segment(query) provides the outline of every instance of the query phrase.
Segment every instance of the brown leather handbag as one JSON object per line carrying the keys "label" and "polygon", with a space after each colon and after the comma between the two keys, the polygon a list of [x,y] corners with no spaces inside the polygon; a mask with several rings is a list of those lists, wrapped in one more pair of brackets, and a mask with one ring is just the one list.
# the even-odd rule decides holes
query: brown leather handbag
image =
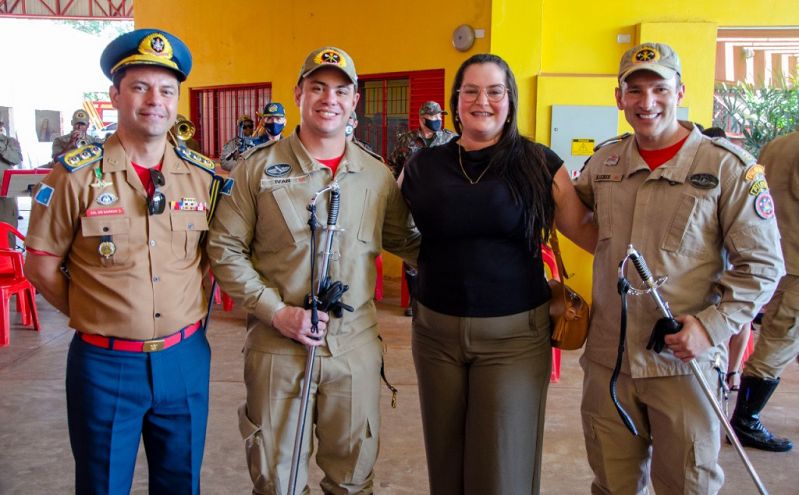
{"label": "brown leather handbag", "polygon": [[[580,349],[584,344],[588,335],[590,319],[590,306],[579,294],[564,283],[553,278],[548,281],[551,292],[551,297],[549,311],[551,322],[551,342],[553,347],[565,350],[573,350]],[[559,274],[562,279],[569,278],[563,263],[555,230],[553,228],[550,238],[550,244],[555,255]]]}

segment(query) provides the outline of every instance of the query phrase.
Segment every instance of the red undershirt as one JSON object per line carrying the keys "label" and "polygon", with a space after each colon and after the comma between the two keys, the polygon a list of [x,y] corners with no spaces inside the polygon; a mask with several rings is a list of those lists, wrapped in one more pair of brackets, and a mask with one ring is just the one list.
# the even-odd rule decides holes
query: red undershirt
{"label": "red undershirt", "polygon": [[638,150],[641,156],[647,164],[651,171],[653,171],[661,165],[665,163],[675,156],[689,137],[687,136],[675,144],[666,148],[655,150],[646,150],[639,148]]}
{"label": "red undershirt", "polygon": [[[136,172],[142,183],[148,195],[154,194],[154,188],[151,177],[150,172],[151,169],[144,167],[136,163],[131,161],[131,164]],[[151,168],[156,170],[160,171],[162,167],[162,163],[159,163],[155,166]]]}
{"label": "red undershirt", "polygon": [[333,176],[335,176],[338,166],[343,158],[344,154],[339,156],[331,159],[317,159],[322,165],[326,166],[331,169]]}

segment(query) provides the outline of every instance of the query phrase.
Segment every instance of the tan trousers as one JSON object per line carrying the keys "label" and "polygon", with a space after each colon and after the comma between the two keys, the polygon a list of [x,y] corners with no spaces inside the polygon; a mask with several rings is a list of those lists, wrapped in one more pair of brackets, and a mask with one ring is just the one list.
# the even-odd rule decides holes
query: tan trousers
{"label": "tan trousers", "polygon": [[786,275],[781,279],[773,297],[766,307],[763,322],[760,329],[758,339],[753,353],[745,364],[744,375],[768,379],[777,379],[788,365],[793,362],[799,353],[799,277],[792,275]]}
{"label": "tan trousers", "polygon": [[[316,358],[307,420],[297,485],[298,493],[309,493],[307,482],[308,465],[313,449],[313,430],[318,443],[316,461],[325,474],[320,486],[326,494],[372,494],[373,469],[378,453],[381,346],[376,339],[341,356]],[[246,403],[239,408],[239,426],[245,445],[247,460],[253,484],[253,494],[283,495],[287,493],[306,356],[270,354],[248,349],[245,353],[245,383],[247,394]]]}
{"label": "tan trousers", "polygon": [[525,313],[493,318],[473,318],[448,316],[433,311],[418,302],[413,327],[412,349],[418,380],[431,495],[519,495],[539,493],[541,456],[546,396],[551,369],[548,303]]}
{"label": "tan trousers", "polygon": [[[595,476],[591,488],[592,494],[646,494],[649,476],[656,493],[665,495],[678,494],[712,495],[718,492],[724,481],[723,471],[717,462],[720,445],[720,424],[693,375],[633,379],[623,372],[619,376],[617,386],[618,398],[638,429],[639,435],[635,438],[622,422],[610,398],[609,387],[612,370],[583,358],[584,378],[581,412],[588,460]],[[718,374],[708,371],[705,378],[712,387],[717,386],[719,381]]]}

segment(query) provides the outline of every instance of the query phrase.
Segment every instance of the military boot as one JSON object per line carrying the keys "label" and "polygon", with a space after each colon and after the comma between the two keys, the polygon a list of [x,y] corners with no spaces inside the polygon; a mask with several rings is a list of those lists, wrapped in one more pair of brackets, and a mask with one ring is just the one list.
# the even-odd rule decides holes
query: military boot
{"label": "military boot", "polygon": [[779,383],[779,379],[767,379],[744,375],[741,380],[740,388],[734,413],[731,422],[732,427],[736,433],[742,445],[773,452],[785,452],[792,449],[792,442],[786,438],[779,438],[772,435],[760,421],[759,414],[765,406]]}

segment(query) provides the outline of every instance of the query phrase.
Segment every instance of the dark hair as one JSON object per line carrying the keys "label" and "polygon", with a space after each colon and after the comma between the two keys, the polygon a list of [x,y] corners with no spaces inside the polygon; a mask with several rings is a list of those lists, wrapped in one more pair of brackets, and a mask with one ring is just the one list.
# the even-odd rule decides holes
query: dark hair
{"label": "dark hair", "polygon": [[553,179],[546,162],[546,158],[542,146],[521,135],[517,126],[518,88],[514,76],[509,66],[501,57],[491,54],[477,54],[464,61],[455,75],[450,100],[450,107],[456,131],[462,133],[461,123],[457,113],[459,96],[458,90],[463,82],[465,70],[471,65],[492,63],[498,66],[505,74],[509,108],[508,117],[490,162],[493,169],[497,170],[509,188],[515,203],[523,208],[525,225],[525,236],[534,252],[538,251],[537,246],[548,239],[554,220],[555,206],[551,191]]}
{"label": "dark hair", "polygon": [[719,127],[712,127],[701,130],[702,134],[711,138],[719,137],[726,138],[727,135],[724,129]]}
{"label": "dark hair", "polygon": [[118,90],[120,89],[120,85],[122,80],[126,74],[127,70],[126,68],[122,68],[115,72],[112,76],[112,83],[114,87]]}

